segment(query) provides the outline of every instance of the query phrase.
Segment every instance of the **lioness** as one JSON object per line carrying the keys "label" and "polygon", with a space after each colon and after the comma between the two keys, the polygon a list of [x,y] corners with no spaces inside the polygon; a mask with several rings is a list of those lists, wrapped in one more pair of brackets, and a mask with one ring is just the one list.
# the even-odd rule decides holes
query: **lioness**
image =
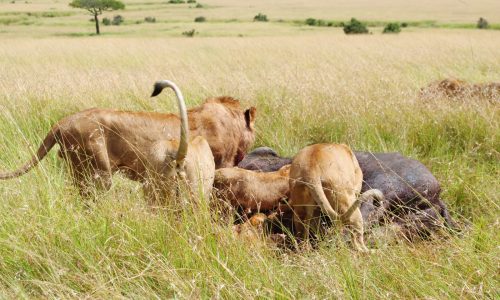
{"label": "lioness", "polygon": [[[29,171],[40,162],[57,142],[60,146],[60,156],[68,161],[75,182],[83,196],[89,196],[88,187],[92,184],[105,189],[110,189],[112,173],[123,171],[128,178],[148,184],[152,180],[152,186],[159,182],[154,178],[170,177],[174,172],[173,162],[180,166],[186,157],[186,172],[188,180],[199,176],[194,173],[195,168],[204,180],[205,192],[209,192],[211,188],[213,158],[210,148],[217,154],[216,161],[219,166],[232,165],[253,141],[254,131],[255,107],[242,112],[239,108],[239,102],[229,97],[216,98],[207,100],[201,107],[195,108],[187,112],[180,92],[173,83],[165,80],[155,83],[155,96],[165,87],[172,87],[177,95],[182,117],[173,114],[119,111],[107,109],[89,109],[66,117],[54,125],[31,160],[18,170],[0,174],[0,179],[7,179],[17,177]],[[208,138],[197,137],[189,142],[191,149],[187,150],[188,133]],[[188,118],[191,123],[188,132]],[[181,136],[178,142],[180,130]]]}
{"label": "lioness", "polygon": [[500,99],[500,83],[495,82],[485,83],[479,83],[473,84],[460,79],[450,78],[432,82],[427,86],[421,89],[420,94],[421,98],[426,99],[430,99],[438,97],[446,97],[452,99],[481,98],[486,99],[493,103],[499,103]]}
{"label": "lioness", "polygon": [[360,202],[372,197],[384,198],[379,190],[370,190],[366,192],[357,199],[362,187],[363,175],[356,158],[348,146],[341,144],[315,144],[302,149],[293,159],[290,172],[290,204],[294,212],[293,221],[296,233],[307,241],[312,220],[315,224],[313,228],[318,229],[320,209],[324,212],[334,221],[345,223],[351,227],[354,248],[359,251],[368,252],[363,239],[363,221],[359,206]]}
{"label": "lioness", "polygon": [[285,165],[279,170],[274,172],[262,173],[243,169],[235,167],[233,168],[224,168],[216,170],[215,175],[214,186],[218,191],[220,196],[223,200],[227,201],[234,207],[239,207],[243,208],[245,212],[249,213],[253,211],[267,211],[278,207],[281,200],[288,197],[289,191],[289,177],[290,165]]}

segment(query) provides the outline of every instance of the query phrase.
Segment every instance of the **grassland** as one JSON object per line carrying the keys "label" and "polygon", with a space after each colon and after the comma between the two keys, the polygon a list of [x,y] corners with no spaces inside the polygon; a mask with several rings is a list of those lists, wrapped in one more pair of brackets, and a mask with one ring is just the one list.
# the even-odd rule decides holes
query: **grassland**
{"label": "grassland", "polygon": [[[489,22],[492,29],[500,29],[500,3],[495,0],[478,0],[466,2],[455,0],[425,1],[386,0],[372,1],[368,0],[340,1],[319,0],[307,1],[266,1],[260,0],[249,3],[243,1],[217,0],[197,1],[203,6],[197,9],[195,4],[169,4],[167,0],[125,0],[126,9],[122,11],[106,12],[100,17],[111,18],[119,13],[126,21],[120,26],[103,26],[102,31],[105,35],[165,37],[170,36],[180,36],[183,31],[195,29],[201,37],[240,36],[275,36],[317,33],[335,33],[341,30],[337,28],[318,28],[306,26],[302,23],[308,18],[322,19],[338,23],[354,17],[367,22],[374,27],[372,31],[379,34],[382,30],[381,26],[389,22],[405,22],[411,25],[410,31],[416,28],[473,28],[479,17],[485,17]],[[16,37],[20,36],[43,37],[51,36],[74,37],[93,34],[95,29],[90,16],[83,10],[74,9],[68,6],[69,1],[49,0],[23,1],[1,0],[0,5],[0,36]],[[252,19],[259,13],[267,14],[270,22],[255,24]],[[195,23],[194,19],[199,16],[205,16],[208,23]],[[156,24],[144,23],[144,17],[156,17]]]}
{"label": "grassland", "polygon": [[[60,35],[81,32],[78,23],[93,29],[82,14],[40,19],[40,26],[0,26],[0,170],[13,169],[26,161],[50,128],[60,117],[94,106],[131,110],[176,111],[174,97],[169,92],[159,98],[149,98],[153,82],[158,79],[172,79],[182,88],[189,106],[195,106],[208,96],[230,95],[258,108],[256,145],[270,145],[283,155],[292,155],[307,144],[318,142],[344,142],[359,150],[396,151],[425,163],[442,183],[442,195],[456,220],[469,225],[463,233],[416,244],[379,244],[375,255],[357,255],[332,237],[317,250],[303,253],[277,252],[264,248],[249,247],[231,236],[229,227],[214,223],[206,206],[167,207],[153,212],[144,200],[139,185],[115,175],[112,191],[99,195],[94,203],[81,198],[71,183],[65,166],[54,151],[34,170],[21,178],[0,183],[0,298],[336,298],[365,299],[382,298],[471,299],[500,297],[500,233],[499,207],[500,113],[498,105],[479,101],[455,102],[445,99],[424,103],[418,98],[418,90],[433,80],[452,76],[475,82],[500,81],[500,32],[458,29],[412,29],[397,35],[344,36],[339,29],[307,28],[278,23],[262,24],[240,22],[203,24],[212,37],[199,38],[163,37],[159,34],[174,24],[142,24],[111,28],[113,33],[102,36],[67,37]],[[436,14],[425,17],[444,22],[464,22],[480,13],[492,22],[497,22],[486,4],[497,5],[495,1],[476,1],[455,21],[443,1],[436,5]],[[308,9],[283,11],[283,18],[302,19],[309,17],[339,19],[353,14],[346,8],[330,15],[313,5],[304,4]],[[216,13],[242,18],[255,14],[242,3],[207,1]],[[16,11],[70,11],[63,2],[35,1],[25,6],[16,2]],[[254,1],[255,9],[279,17],[280,6],[288,2]],[[194,15],[185,15],[187,8],[179,8],[179,24],[187,24]],[[372,12],[374,21],[392,17],[381,8]],[[401,18],[422,21],[417,10],[413,16],[409,11]],[[135,13],[157,4],[137,4]],[[246,37],[229,37],[226,30]],[[12,3],[0,2],[2,12]],[[138,27],[152,25],[152,33]],[[367,12],[360,5],[355,15]],[[282,31],[267,33],[279,27]]]}

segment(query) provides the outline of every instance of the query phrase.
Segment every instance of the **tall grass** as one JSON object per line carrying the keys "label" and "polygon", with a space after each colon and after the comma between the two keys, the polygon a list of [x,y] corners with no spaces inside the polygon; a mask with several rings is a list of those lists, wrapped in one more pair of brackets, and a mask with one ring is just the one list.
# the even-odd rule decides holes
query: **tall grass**
{"label": "tall grass", "polygon": [[499,296],[499,223],[498,190],[500,138],[498,105],[477,101],[454,102],[444,98],[424,103],[418,99],[418,90],[431,81],[450,76],[477,82],[500,80],[500,40],[495,32],[432,31],[398,36],[346,37],[342,35],[324,35],[294,38],[143,39],[139,38],[21,39],[3,39],[0,45],[0,106],[0,170],[13,169],[26,161],[53,124],[66,115],[94,106],[131,110],[176,111],[173,95],[166,94],[159,98],[149,98],[153,81],[170,78],[182,88],[189,106],[195,106],[207,97],[227,94],[241,99],[245,106],[255,105],[258,109],[256,146],[269,145],[284,155],[292,155],[305,145],[317,142],[343,142],[358,150],[397,151],[424,162],[442,183],[443,196],[455,218],[469,226],[461,235],[415,244],[381,245],[374,255],[357,255],[342,243],[324,241],[318,250],[302,253],[276,252],[270,249],[246,245],[232,237],[230,227],[214,223],[207,205],[151,209],[142,196],[140,186],[117,175],[112,189],[92,201],[81,199],[71,182],[66,167],[53,151],[35,170],[20,178],[0,183],[0,298],[82,297],[101,298],[347,298],[360,299],[383,298],[494,298]]}

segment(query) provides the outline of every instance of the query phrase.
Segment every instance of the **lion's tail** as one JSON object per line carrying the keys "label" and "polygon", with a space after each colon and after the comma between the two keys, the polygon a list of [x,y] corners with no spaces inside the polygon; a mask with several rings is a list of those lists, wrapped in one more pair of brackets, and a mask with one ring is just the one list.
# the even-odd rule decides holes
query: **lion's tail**
{"label": "lion's tail", "polygon": [[151,97],[153,97],[159,94],[166,87],[173,89],[176,95],[178,102],[179,110],[181,121],[180,137],[179,148],[177,152],[176,159],[177,169],[184,175],[184,161],[187,154],[188,146],[188,120],[187,111],[184,99],[182,94],[180,90],[174,82],[167,80],[162,80],[156,82],[154,86],[154,90]]}
{"label": "lion's tail", "polygon": [[361,194],[358,198],[359,201],[360,199],[360,202],[365,202],[373,198],[377,200],[380,204],[383,200],[384,202],[384,196],[382,192],[380,190],[376,189],[370,189]]}
{"label": "lion's tail", "polygon": [[59,131],[58,127],[56,124],[47,135],[38,149],[35,155],[33,155],[30,161],[25,164],[20,168],[14,171],[10,172],[0,173],[0,180],[12,179],[20,176],[28,172],[40,162],[47,154],[56,143],[57,141],[56,137]]}
{"label": "lion's tail", "polygon": [[349,219],[353,212],[358,209],[360,204],[362,200],[361,198],[356,199],[356,200],[349,208],[344,214],[340,215],[333,209],[326,196],[320,181],[318,181],[309,186],[311,190],[311,193],[316,203],[323,211],[327,213],[329,217],[333,220],[339,220],[343,222]]}

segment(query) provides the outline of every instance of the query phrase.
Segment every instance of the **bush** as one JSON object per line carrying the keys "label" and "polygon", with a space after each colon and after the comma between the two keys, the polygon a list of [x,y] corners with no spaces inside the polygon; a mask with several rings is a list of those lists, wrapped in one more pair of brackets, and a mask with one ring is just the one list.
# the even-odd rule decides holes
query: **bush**
{"label": "bush", "polygon": [[265,22],[269,21],[268,20],[266,15],[259,13],[257,13],[259,14],[254,17],[254,21]]}
{"label": "bush", "polygon": [[308,18],[307,20],[306,18],[305,24],[311,26],[316,26],[317,22],[317,20],[313,18]]}
{"label": "bush", "polygon": [[[105,17],[105,18],[102,19],[102,23],[103,25],[107,26],[111,25],[111,21],[110,19]],[[93,22],[96,20],[92,19],[90,20],[88,20]]]}
{"label": "bush", "polygon": [[365,24],[361,23],[361,22],[354,18],[353,17],[350,21],[350,22],[344,24],[343,29],[346,35],[347,34],[364,34],[369,33],[368,29],[367,29]]}
{"label": "bush", "polygon": [[155,23],[156,21],[155,17],[151,17],[149,16],[144,18],[144,22],[149,23]]}
{"label": "bush", "polygon": [[485,29],[489,28],[489,25],[487,20],[481,17],[480,17],[477,23],[477,28],[481,29]]}
{"label": "bush", "polygon": [[408,23],[404,22],[402,24],[401,22],[401,27],[404,28],[408,27]]}
{"label": "bush", "polygon": [[385,27],[383,31],[383,33],[399,33],[401,30],[399,23],[388,23]]}
{"label": "bush", "polygon": [[322,27],[326,26],[331,27],[334,25],[334,22],[328,22],[324,20],[311,18],[307,18],[309,19],[306,19],[305,24],[311,26],[317,26]]}
{"label": "bush", "polygon": [[186,2],[183,0],[169,0],[168,3],[173,4],[182,4]]}
{"label": "bush", "polygon": [[200,3],[196,3],[198,4],[194,7],[199,8],[203,8],[203,5]]}
{"label": "bush", "polygon": [[197,32],[196,33],[195,29],[193,29],[191,30],[182,32],[182,35],[189,37],[194,37],[194,36]]}
{"label": "bush", "polygon": [[196,3],[196,0],[189,0],[186,2],[191,4],[192,3]]}
{"label": "bush", "polygon": [[116,15],[113,17],[113,21],[112,19],[111,24],[117,26],[124,22],[124,18],[120,15]]}
{"label": "bush", "polygon": [[195,18],[194,21],[197,22],[205,22],[206,20],[207,19],[203,16],[199,16]]}

